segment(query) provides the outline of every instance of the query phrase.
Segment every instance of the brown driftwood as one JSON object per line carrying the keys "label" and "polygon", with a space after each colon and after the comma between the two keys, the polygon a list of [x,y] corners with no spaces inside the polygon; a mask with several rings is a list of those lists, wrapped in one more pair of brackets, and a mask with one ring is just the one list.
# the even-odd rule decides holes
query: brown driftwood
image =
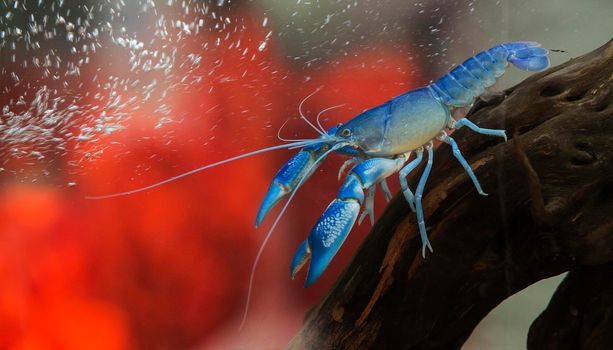
{"label": "brown driftwood", "polygon": [[528,348],[533,349],[554,349],[558,350],[591,349],[597,350],[611,348],[613,344],[613,262],[607,264],[592,266],[583,266],[571,271],[560,285],[547,308],[535,321],[531,327],[528,339]]}
{"label": "brown driftwood", "polygon": [[[415,218],[401,195],[396,195],[327,296],[307,314],[303,327],[287,347],[291,349],[459,349],[483,317],[507,297],[544,278],[572,270],[547,309],[531,328],[529,345],[531,349],[577,348],[569,343],[604,349],[612,334],[611,264],[603,265],[613,260],[613,55],[613,40],[598,50],[533,76],[486,102],[480,100],[468,114],[481,127],[506,129],[510,138],[507,143],[463,129],[453,134],[489,196],[479,196],[446,144],[436,150],[434,165],[423,200],[428,230],[435,252],[422,259]],[[559,343],[547,343],[554,333]]]}

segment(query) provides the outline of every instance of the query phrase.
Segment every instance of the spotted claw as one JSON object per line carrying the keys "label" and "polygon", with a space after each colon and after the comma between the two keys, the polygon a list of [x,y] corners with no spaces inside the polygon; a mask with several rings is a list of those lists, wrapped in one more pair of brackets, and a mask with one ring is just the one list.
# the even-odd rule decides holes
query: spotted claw
{"label": "spotted claw", "polygon": [[309,245],[307,241],[303,241],[296,252],[292,260],[290,271],[290,276],[293,281],[296,274],[306,263],[310,259],[311,251]]}
{"label": "spotted claw", "polygon": [[[367,188],[374,193],[375,185],[387,177],[399,170],[406,159],[401,157],[396,159],[374,158],[364,161],[353,168],[340,189],[337,197],[329,205],[311,231],[307,239],[299,247],[293,259],[290,273],[292,277],[310,260],[305,286],[308,287],[320,277],[342,245],[357,220],[361,206],[366,201],[364,192]],[[367,212],[372,209],[367,208]]]}
{"label": "spotted claw", "polygon": [[345,240],[352,228],[360,211],[360,204],[355,201],[334,200],[324,213],[323,220],[319,221],[310,234],[308,238],[309,246],[311,253],[311,261],[305,285],[307,287],[316,281],[327,267]]}

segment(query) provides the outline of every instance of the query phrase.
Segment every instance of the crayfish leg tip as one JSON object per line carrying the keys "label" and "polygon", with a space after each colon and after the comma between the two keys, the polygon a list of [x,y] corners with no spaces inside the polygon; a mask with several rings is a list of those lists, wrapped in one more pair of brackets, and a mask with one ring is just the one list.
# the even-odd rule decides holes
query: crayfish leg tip
{"label": "crayfish leg tip", "polygon": [[367,212],[363,212],[359,218],[358,219],[358,225],[359,227],[362,223],[364,218],[365,218],[365,213]]}
{"label": "crayfish leg tip", "polygon": [[[422,258],[425,259],[426,257],[427,250],[430,251],[430,253],[433,253],[433,249],[429,241],[423,244],[422,245]],[[426,250],[426,248],[427,248],[429,249]]]}

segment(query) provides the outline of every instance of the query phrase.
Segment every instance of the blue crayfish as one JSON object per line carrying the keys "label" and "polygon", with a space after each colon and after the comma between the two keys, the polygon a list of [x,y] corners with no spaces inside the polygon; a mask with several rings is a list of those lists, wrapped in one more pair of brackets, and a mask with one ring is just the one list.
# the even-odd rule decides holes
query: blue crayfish
{"label": "blue crayfish", "polygon": [[[292,277],[310,260],[306,281],[307,287],[319,278],[339,249],[358,218],[363,203],[364,209],[360,221],[368,214],[373,221],[373,203],[376,184],[380,184],[386,196],[392,197],[385,179],[398,171],[402,191],[411,208],[416,212],[423,253],[432,249],[427,236],[421,200],[426,181],[430,173],[433,160],[433,140],[437,139],[450,145],[456,158],[464,168],[480,194],[485,195],[478,180],[453,139],[444,129],[458,129],[465,126],[478,133],[500,137],[506,139],[505,131],[481,128],[465,118],[455,120],[451,115],[451,108],[468,106],[503,74],[508,63],[527,71],[541,71],[549,66],[548,51],[535,42],[511,42],[493,47],[470,58],[430,85],[407,92],[360,114],[347,122],[327,130],[323,129],[319,123],[317,127],[302,116],[320,134],[319,138],[298,140],[244,154],[195,169],[146,187],[115,194],[88,198],[108,198],[143,191],[211,167],[246,157],[278,149],[303,148],[288,161],[274,177],[257,215],[256,226],[260,224],[269,211],[284,197],[290,197],[273,224],[260,249],[253,267],[252,276],[264,246],[297,190],[313,173],[325,158],[333,152],[350,157],[341,169],[340,175],[347,166],[354,165],[345,179],[336,198],[331,202],[304,242],[299,246],[292,262],[290,272]],[[426,164],[414,194],[407,184],[406,177],[424,160],[424,152],[427,157]],[[412,153],[416,156],[409,162]]]}
{"label": "blue crayfish", "polygon": [[[408,203],[416,214],[422,245],[422,255],[428,249],[432,250],[426,231],[421,200],[425,184],[430,172],[433,160],[432,140],[438,139],[451,145],[454,155],[468,174],[479,194],[486,195],[470,166],[461,153],[454,139],[447,134],[444,129],[458,129],[465,126],[478,133],[506,138],[505,131],[481,128],[465,118],[456,120],[451,117],[450,108],[468,106],[503,74],[508,62],[521,69],[529,71],[539,71],[549,67],[548,51],[535,42],[512,42],[493,47],[470,58],[431,85],[410,91],[362,113],[345,123],[322,133],[317,143],[306,146],[287,163],[276,175],[257,215],[256,225],[260,224],[264,217],[280,199],[296,190],[313,172],[330,152],[335,152],[351,157],[345,164],[356,163],[346,178],[337,196],[329,205],[306,239],[299,247],[293,259],[290,272],[292,277],[311,259],[306,280],[307,287],[317,280],[333,258],[357,220],[362,203],[364,208],[360,221],[368,214],[373,219],[373,203],[376,184],[380,184],[387,198],[392,197],[384,179],[398,172],[402,191]],[[407,177],[423,160],[425,151],[427,155],[427,162],[414,194],[407,184]],[[411,154],[415,152],[415,158],[407,164]]]}

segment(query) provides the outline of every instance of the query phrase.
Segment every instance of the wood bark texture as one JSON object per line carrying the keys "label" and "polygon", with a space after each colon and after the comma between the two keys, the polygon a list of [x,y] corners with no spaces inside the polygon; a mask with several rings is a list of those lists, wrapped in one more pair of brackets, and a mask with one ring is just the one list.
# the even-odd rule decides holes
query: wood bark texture
{"label": "wood bark texture", "polygon": [[[506,91],[475,103],[467,117],[482,127],[508,130],[509,142],[479,134],[464,128],[454,133],[454,137],[474,170],[488,196],[480,196],[446,144],[437,149],[423,200],[427,228],[435,252],[423,259],[415,216],[400,193],[394,197],[332,289],[306,316],[303,327],[288,345],[288,349],[459,349],[479,322],[503,300],[542,279],[571,271],[559,288],[548,307],[531,327],[528,344],[530,349],[611,349],[613,325],[613,193],[613,45],[612,41],[595,51],[534,75]],[[411,180],[414,189],[418,175]]]}

